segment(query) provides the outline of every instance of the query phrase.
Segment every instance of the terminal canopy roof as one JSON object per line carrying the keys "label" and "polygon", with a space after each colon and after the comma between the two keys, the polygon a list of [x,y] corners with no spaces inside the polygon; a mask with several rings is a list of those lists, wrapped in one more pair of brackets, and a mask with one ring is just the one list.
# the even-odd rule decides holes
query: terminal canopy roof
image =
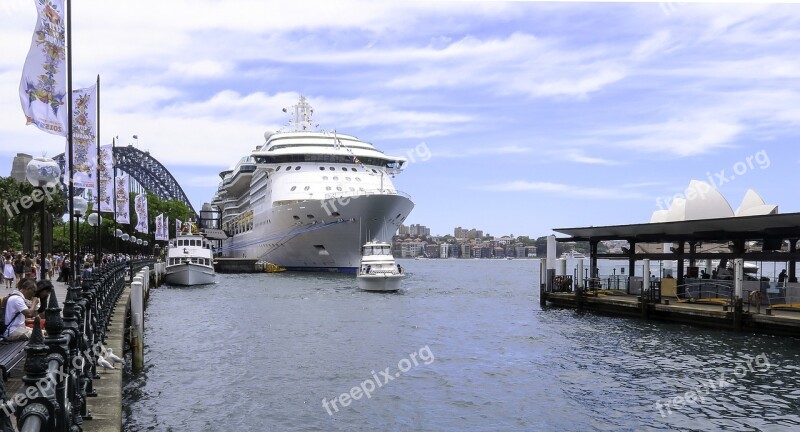
{"label": "terminal canopy roof", "polygon": [[800,239],[800,213],[781,214],[690,220],[670,222],[571,228],[558,228],[553,231],[570,236],[569,241],[614,240],[627,240],[635,242],[648,243],[701,240],[727,241],[757,239]]}

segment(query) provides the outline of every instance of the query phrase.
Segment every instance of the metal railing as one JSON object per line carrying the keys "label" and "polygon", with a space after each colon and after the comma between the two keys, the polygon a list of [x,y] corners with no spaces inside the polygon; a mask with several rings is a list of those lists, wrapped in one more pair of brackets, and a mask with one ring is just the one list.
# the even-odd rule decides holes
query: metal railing
{"label": "metal railing", "polygon": [[81,284],[69,285],[63,305],[63,315],[54,291],[50,296],[46,313],[46,338],[41,330],[39,316],[35,317],[33,331],[27,346],[22,390],[11,399],[3,397],[0,421],[7,422],[12,411],[17,419],[18,430],[26,432],[43,431],[74,432],[83,430],[83,420],[91,417],[87,407],[87,397],[96,396],[93,386],[98,359],[104,354],[104,344],[108,327],[113,310],[125,286],[128,269],[132,275],[143,267],[153,264],[154,260],[133,260],[129,269],[125,263],[114,263],[85,276]]}

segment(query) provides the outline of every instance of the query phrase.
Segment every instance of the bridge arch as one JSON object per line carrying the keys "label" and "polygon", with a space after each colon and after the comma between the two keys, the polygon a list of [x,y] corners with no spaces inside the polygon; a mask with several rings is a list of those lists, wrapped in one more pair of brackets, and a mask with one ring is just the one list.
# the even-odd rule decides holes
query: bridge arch
{"label": "bridge arch", "polygon": [[[147,191],[167,200],[176,199],[187,205],[197,219],[198,215],[181,186],[168,170],[157,160],[151,156],[149,152],[140,150],[132,145],[113,147],[113,155],[115,167],[130,175],[134,179]],[[64,152],[54,158],[60,165],[63,173],[66,165]]]}

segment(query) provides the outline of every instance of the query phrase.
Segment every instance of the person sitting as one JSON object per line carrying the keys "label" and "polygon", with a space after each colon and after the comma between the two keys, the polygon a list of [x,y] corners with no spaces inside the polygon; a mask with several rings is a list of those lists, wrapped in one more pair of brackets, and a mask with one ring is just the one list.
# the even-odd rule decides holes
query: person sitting
{"label": "person sitting", "polygon": [[49,280],[41,280],[36,283],[36,289],[34,295],[38,300],[40,305],[36,312],[43,320],[45,317],[45,312],[47,308],[47,301],[54,288],[52,282]]}
{"label": "person sitting", "polygon": [[[32,332],[31,328],[26,327],[25,322],[26,317],[35,317],[37,304],[39,299],[35,295],[37,283],[30,279],[24,279],[17,285],[17,289],[12,292],[6,300],[5,316],[4,319],[7,326],[6,330],[3,335],[7,340],[25,340],[29,339]],[[25,299],[33,300],[30,309],[26,304]]]}
{"label": "person sitting", "polygon": [[778,277],[778,282],[781,284],[785,283],[785,280],[786,282],[788,276],[786,270],[782,270]]}

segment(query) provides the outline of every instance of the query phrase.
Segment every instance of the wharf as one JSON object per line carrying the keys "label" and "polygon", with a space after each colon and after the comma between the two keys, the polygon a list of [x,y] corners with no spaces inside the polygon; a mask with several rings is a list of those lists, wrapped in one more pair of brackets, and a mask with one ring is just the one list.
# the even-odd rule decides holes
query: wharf
{"label": "wharf", "polygon": [[578,295],[574,292],[542,292],[545,301],[554,306],[579,309],[617,316],[635,317],[706,326],[715,328],[748,331],[779,335],[800,337],[800,311],[772,309],[762,306],[759,313],[754,306],[748,313],[746,304],[738,321],[734,307],[713,303],[687,302],[678,302],[677,298],[664,298],[659,302],[647,302],[643,304],[640,296],[623,294],[617,295]]}
{"label": "wharf", "polygon": [[256,266],[257,259],[235,258],[214,258],[214,266],[215,272],[222,273],[255,273],[259,271]]}
{"label": "wharf", "polygon": [[[122,397],[123,369],[119,366],[114,370],[104,371],[100,367],[93,381],[93,389],[98,396],[87,398],[88,418],[84,418],[82,427],[83,431],[104,432],[118,432],[122,430]],[[131,284],[127,282],[114,307],[109,323],[104,346],[113,349],[115,353],[122,356],[126,332],[126,317],[131,291]],[[24,390],[24,384],[22,378],[25,374],[25,358],[10,371],[8,380],[5,382],[6,394],[11,397]],[[67,287],[65,283],[52,280],[55,293],[61,308],[67,295]],[[11,290],[3,288],[3,295],[7,295]],[[12,423],[16,425],[16,419],[12,414]]]}

